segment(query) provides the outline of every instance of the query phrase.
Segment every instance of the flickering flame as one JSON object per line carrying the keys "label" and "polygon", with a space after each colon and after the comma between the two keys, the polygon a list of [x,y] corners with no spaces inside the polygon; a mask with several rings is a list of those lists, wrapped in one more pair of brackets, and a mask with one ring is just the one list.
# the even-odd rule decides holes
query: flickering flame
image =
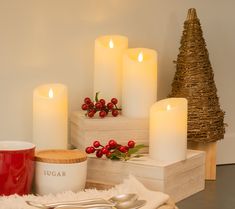
{"label": "flickering flame", "polygon": [[171,110],[171,107],[168,103],[166,110],[167,108],[167,111]]}
{"label": "flickering flame", "polygon": [[54,94],[53,90],[52,89],[51,87],[48,93],[49,98],[53,98]]}
{"label": "flickering flame", "polygon": [[114,48],[114,44],[112,39],[110,39],[109,44],[109,46],[111,49]]}
{"label": "flickering flame", "polygon": [[138,56],[138,61],[141,62],[143,61],[143,53],[141,51]]}

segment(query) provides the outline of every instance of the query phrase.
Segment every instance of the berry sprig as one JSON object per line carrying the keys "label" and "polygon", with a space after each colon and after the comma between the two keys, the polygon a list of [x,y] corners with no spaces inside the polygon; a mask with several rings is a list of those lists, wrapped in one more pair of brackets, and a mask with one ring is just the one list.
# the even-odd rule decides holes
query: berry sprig
{"label": "berry sprig", "polygon": [[97,92],[95,97],[95,101],[92,101],[91,98],[87,97],[84,100],[84,104],[81,105],[82,110],[86,111],[86,116],[90,117],[91,119],[98,111],[99,113],[99,117],[103,118],[107,116],[110,111],[112,114],[112,116],[117,117],[120,113],[121,109],[117,107],[118,101],[116,98],[112,98],[111,101],[106,104],[106,102],[104,99],[100,99],[98,98],[99,92]]}
{"label": "berry sprig", "polygon": [[105,146],[101,145],[99,141],[94,141],[92,146],[86,148],[86,153],[89,154],[95,153],[97,158],[101,158],[104,156],[112,160],[122,160],[126,161],[134,157],[139,157],[142,155],[136,154],[140,151],[139,150],[147,146],[140,144],[141,145],[136,145],[135,141],[131,140],[128,141],[127,145],[121,145],[117,143],[114,139],[111,139]]}

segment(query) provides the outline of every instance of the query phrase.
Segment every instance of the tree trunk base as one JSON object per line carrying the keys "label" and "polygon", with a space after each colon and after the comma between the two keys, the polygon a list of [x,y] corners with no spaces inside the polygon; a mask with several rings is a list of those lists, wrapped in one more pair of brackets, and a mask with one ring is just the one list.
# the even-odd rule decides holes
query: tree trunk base
{"label": "tree trunk base", "polygon": [[188,149],[199,150],[205,151],[206,153],[205,171],[205,179],[208,180],[216,180],[216,154],[217,142],[205,143],[206,144],[202,143],[188,141]]}

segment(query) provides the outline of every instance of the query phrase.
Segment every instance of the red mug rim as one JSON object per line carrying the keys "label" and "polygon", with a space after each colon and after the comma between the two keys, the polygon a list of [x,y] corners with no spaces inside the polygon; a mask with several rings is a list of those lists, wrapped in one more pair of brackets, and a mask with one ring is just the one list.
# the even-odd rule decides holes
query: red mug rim
{"label": "red mug rim", "polygon": [[35,148],[35,145],[32,143],[25,141],[0,141],[0,152],[5,151],[19,151],[30,150]]}

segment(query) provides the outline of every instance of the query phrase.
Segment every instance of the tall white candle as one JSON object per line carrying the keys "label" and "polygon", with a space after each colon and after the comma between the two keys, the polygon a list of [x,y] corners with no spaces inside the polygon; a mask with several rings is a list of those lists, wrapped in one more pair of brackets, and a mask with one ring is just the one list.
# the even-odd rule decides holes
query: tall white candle
{"label": "tall white candle", "polygon": [[155,103],[150,110],[150,142],[149,146],[151,159],[152,158],[158,161],[163,161],[168,162],[186,160],[187,140],[187,100],[184,98],[168,98],[170,99],[165,99]]}
{"label": "tall white candle", "polygon": [[150,49],[140,48],[133,49],[128,49],[125,53],[123,59],[123,74],[122,105],[122,114],[128,117],[145,118],[149,117],[149,110],[151,106],[156,102],[157,98],[157,55],[156,51]]}
{"label": "tall white candle", "polygon": [[107,36],[98,37],[95,41],[95,55],[94,78],[94,96],[96,92],[100,92],[100,97],[109,100],[115,97],[119,100],[119,104],[121,104],[121,89],[122,67],[122,59],[124,51],[128,48],[128,41],[127,37],[116,35],[111,35]]}
{"label": "tall white candle", "polygon": [[34,90],[33,101],[33,141],[36,145],[36,149],[67,149],[67,119],[68,115],[67,111],[68,107],[67,100],[67,86],[60,84],[46,84],[38,87]]}

